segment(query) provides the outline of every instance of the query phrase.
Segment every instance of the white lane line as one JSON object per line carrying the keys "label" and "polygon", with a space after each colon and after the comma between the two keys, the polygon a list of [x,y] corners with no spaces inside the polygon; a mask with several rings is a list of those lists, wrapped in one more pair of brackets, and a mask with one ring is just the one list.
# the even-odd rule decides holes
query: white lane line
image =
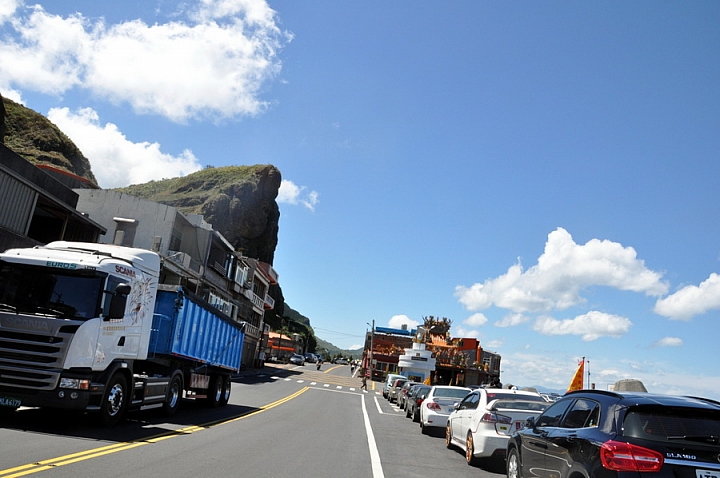
{"label": "white lane line", "polygon": [[364,396],[361,396],[361,401],[365,427],[367,435],[369,451],[370,452],[373,478],[384,478],[384,474],[379,454],[368,415]]}
{"label": "white lane line", "polygon": [[380,414],[384,414],[384,413],[381,408],[378,399],[376,395],[374,398],[376,407],[378,411]]}

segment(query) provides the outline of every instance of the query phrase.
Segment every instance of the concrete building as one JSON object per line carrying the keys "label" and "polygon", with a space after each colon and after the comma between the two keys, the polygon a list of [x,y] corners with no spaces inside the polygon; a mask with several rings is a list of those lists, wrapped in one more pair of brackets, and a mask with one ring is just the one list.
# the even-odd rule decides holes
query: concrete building
{"label": "concrete building", "polygon": [[157,252],[162,258],[160,283],[183,286],[200,297],[230,319],[245,323],[245,339],[242,362],[247,366],[254,367],[263,345],[263,321],[264,311],[274,308],[274,300],[268,294],[270,284],[277,284],[278,275],[271,265],[243,256],[200,215],[184,214],[176,208],[115,191],[78,189],[78,209],[107,229],[107,234],[100,238],[98,242],[148,249]]}
{"label": "concrete building", "polygon": [[[57,240],[94,242],[107,231],[103,226],[78,212],[76,208],[79,195],[51,174],[53,168],[45,169],[38,168],[0,143],[0,213],[0,251],[15,247],[31,247],[48,243]],[[72,176],[67,172],[62,176]],[[75,177],[79,183],[83,179]]]}

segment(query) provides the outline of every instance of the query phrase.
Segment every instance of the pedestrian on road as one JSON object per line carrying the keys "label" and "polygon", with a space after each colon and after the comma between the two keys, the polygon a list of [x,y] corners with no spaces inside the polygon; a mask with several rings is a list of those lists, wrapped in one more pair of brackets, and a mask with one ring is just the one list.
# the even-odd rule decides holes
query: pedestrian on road
{"label": "pedestrian on road", "polygon": [[367,390],[367,379],[364,372],[363,371],[363,375],[361,381],[362,382],[361,389]]}

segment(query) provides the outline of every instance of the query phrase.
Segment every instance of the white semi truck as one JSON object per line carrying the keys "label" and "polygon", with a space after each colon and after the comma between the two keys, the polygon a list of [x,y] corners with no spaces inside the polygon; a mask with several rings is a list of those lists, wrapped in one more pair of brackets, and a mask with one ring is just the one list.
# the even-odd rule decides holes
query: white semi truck
{"label": "white semi truck", "polygon": [[158,254],[147,250],[102,244],[59,241],[38,247],[10,249],[0,255],[0,409],[6,411],[25,406],[96,412],[101,425],[110,426],[118,423],[129,409],[160,408],[169,416],[176,411],[183,397],[201,399],[213,407],[226,405],[230,395],[232,374],[240,370],[244,327],[181,287],[158,284],[161,263]]}

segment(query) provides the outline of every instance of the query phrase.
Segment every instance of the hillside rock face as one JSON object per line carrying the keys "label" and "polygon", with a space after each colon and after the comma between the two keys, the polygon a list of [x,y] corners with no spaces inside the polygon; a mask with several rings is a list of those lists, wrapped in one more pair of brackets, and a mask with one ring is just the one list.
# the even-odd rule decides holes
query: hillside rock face
{"label": "hillside rock face", "polygon": [[4,138],[6,130],[5,125],[5,115],[6,113],[3,100],[3,98],[0,94],[0,144],[4,144]]}
{"label": "hillside rock face", "polygon": [[281,172],[272,165],[256,165],[254,166],[234,166],[215,168],[208,168],[184,177],[158,181],[116,189],[124,193],[174,207],[185,213],[200,214],[237,249],[245,255],[273,265],[274,252],[277,245],[280,213],[276,201],[281,181]]}
{"label": "hillside rock face", "polygon": [[[280,171],[272,165],[256,165],[209,168],[184,177],[152,182],[120,189],[124,192],[145,199],[176,207],[184,213],[200,214],[237,249],[243,251],[244,255],[272,264],[278,239],[280,213],[276,200],[281,181]],[[0,140],[4,137],[6,146],[25,159],[38,166],[47,165],[72,173],[97,184],[89,162],[72,141],[44,116],[19,104],[0,96]]]}
{"label": "hillside rock face", "polygon": [[35,165],[50,165],[61,170],[69,172],[86,179],[96,185],[97,181],[91,170],[90,162],[70,139],[55,125],[42,115],[13,101],[6,98],[2,98],[4,113],[0,133],[4,133],[4,144],[23,158]]}

